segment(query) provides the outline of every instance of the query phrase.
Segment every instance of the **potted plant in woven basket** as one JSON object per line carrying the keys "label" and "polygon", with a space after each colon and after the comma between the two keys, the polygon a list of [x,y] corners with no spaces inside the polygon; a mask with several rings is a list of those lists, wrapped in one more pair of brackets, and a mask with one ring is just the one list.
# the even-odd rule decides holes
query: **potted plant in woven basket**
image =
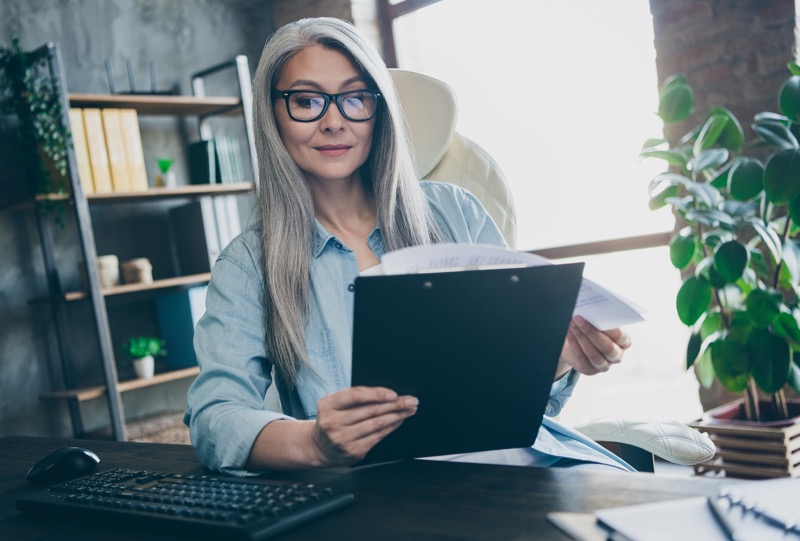
{"label": "potted plant in woven basket", "polygon": [[[800,183],[800,66],[789,64],[791,74],[778,91],[778,111],[757,114],[751,125],[759,140],[746,142],[744,130],[736,117],[724,107],[711,107],[700,124],[680,137],[647,140],[641,156],[665,159],[669,169],[650,180],[650,209],[671,207],[679,225],[669,245],[671,263],[682,272],[683,282],[675,300],[679,319],[693,330],[687,348],[687,368],[694,368],[702,385],[709,387],[716,378],[729,391],[742,394],[742,399],[707,413],[698,425],[715,437],[726,475],[800,475],[800,451],[793,453],[791,439],[800,438],[800,403],[785,396],[788,389],[800,392]],[[694,95],[686,79],[678,74],[665,81],[660,90],[659,115],[666,125],[682,123],[694,110]],[[785,442],[777,457],[765,457],[765,449],[777,441]]]}
{"label": "potted plant in woven basket", "polygon": [[158,356],[162,356],[166,354],[165,341],[159,338],[147,336],[137,336],[129,339],[123,343],[122,348],[124,354],[131,359],[136,373],[139,378],[148,379],[154,377],[154,357]]}

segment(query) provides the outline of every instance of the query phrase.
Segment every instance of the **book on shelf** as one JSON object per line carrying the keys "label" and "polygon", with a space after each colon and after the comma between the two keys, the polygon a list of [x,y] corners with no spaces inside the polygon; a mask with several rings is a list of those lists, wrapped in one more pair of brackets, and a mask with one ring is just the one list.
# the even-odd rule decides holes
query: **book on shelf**
{"label": "book on shelf", "polygon": [[107,150],[113,190],[115,192],[127,192],[131,191],[128,176],[128,167],[125,147],[120,120],[120,113],[119,109],[113,108],[101,109],[101,115],[103,119],[103,125]]}
{"label": "book on shelf", "polygon": [[146,170],[145,161],[138,118],[138,112],[134,109],[120,109],[120,123],[128,170],[128,178],[131,191],[146,191],[149,187]]}
{"label": "book on shelf", "polygon": [[69,108],[69,116],[72,144],[75,156],[81,188],[86,195],[94,193],[94,184],[90,162],[88,146],[84,124],[83,115],[80,109],[74,108]]}
{"label": "book on shelf", "polygon": [[197,365],[197,360],[193,345],[194,328],[205,310],[205,301],[207,286],[190,287],[185,290],[157,296],[154,300],[160,335],[165,341],[167,351],[165,360],[168,367],[174,369],[184,368]]}
{"label": "book on shelf", "polygon": [[103,121],[100,109],[92,108],[87,108],[82,110],[91,170],[94,186],[94,192],[99,194],[112,193],[113,189],[103,126]]}
{"label": "book on shelf", "polygon": [[241,232],[241,224],[236,200],[234,196],[219,196],[217,197],[203,197],[183,205],[170,209],[169,218],[175,240],[174,250],[178,271],[182,276],[209,272],[224,247],[237,235]]}
{"label": "book on shelf", "polygon": [[216,146],[213,140],[201,140],[189,144],[187,151],[190,180],[190,184],[214,184],[220,182],[221,173],[219,160],[216,151]]}

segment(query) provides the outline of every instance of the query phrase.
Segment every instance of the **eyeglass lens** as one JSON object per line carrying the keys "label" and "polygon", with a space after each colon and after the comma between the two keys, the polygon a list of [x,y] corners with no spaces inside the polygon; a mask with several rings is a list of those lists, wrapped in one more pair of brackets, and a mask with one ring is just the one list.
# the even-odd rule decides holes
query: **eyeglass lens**
{"label": "eyeglass lens", "polygon": [[[328,95],[309,91],[294,93],[288,97],[288,102],[290,115],[296,120],[307,121],[315,120],[321,117],[326,110],[330,99]],[[375,93],[364,91],[355,91],[342,94],[336,96],[336,103],[343,116],[351,120],[368,120],[375,114],[377,99]]]}

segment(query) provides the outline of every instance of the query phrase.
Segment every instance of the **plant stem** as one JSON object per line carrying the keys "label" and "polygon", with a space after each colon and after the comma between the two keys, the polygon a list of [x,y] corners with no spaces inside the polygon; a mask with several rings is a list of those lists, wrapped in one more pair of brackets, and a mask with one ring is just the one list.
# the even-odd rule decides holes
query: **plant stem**
{"label": "plant stem", "polygon": [[758,390],[753,379],[749,377],[747,386],[744,393],[744,404],[747,420],[752,421],[761,421],[761,416],[760,407],[759,403]]}
{"label": "plant stem", "polygon": [[776,393],[773,394],[772,399],[773,405],[779,418],[782,419],[788,419],[789,415],[787,401],[783,389],[779,389]]}
{"label": "plant stem", "polygon": [[[777,290],[779,283],[780,272],[785,258],[782,255],[780,260],[776,268],[774,277],[773,282],[773,288]],[[781,241],[782,247],[786,242],[790,229],[791,223],[791,219],[787,213],[786,220],[786,225],[782,237]]]}

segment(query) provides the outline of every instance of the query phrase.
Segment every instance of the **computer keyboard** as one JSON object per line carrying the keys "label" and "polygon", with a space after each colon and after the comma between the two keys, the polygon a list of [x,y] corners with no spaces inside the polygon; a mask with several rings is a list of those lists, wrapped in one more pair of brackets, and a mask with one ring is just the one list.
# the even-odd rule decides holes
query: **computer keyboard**
{"label": "computer keyboard", "polygon": [[177,473],[113,469],[53,486],[46,490],[16,501],[17,510],[44,514],[57,514],[93,520],[110,520],[116,525],[168,528],[171,532],[212,536],[227,539],[262,540],[350,503],[355,499],[352,494],[324,486],[305,483],[281,483],[206,475],[182,475]]}

